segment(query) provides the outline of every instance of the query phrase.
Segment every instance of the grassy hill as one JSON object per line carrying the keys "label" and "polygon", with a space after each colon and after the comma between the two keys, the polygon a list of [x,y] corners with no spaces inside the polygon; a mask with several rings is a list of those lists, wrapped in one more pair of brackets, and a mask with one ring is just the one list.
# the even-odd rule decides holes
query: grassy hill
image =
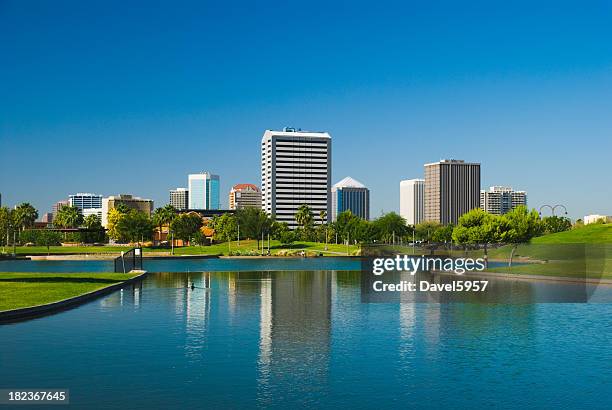
{"label": "grassy hill", "polygon": [[575,243],[587,243],[591,244],[598,243],[612,243],[612,224],[592,224],[582,227],[573,229],[568,231],[551,234],[535,238],[530,242],[534,244],[552,244]]}
{"label": "grassy hill", "polygon": [[[513,273],[537,274],[541,275],[612,278],[612,224],[593,224],[559,233],[551,234],[535,238],[528,244],[518,246],[516,257],[540,261],[544,263],[521,265],[511,268]],[[507,260],[512,247],[508,245],[491,251],[491,256],[500,260]],[[508,272],[508,268],[499,267],[490,270],[502,272]]]}

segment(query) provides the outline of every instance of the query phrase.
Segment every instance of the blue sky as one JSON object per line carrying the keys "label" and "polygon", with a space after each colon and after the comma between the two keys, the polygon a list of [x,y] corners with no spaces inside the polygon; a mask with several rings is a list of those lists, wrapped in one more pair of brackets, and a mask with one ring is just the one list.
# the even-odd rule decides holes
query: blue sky
{"label": "blue sky", "polygon": [[221,176],[223,202],[233,183],[259,183],[259,143],[264,130],[288,126],[329,131],[333,139],[333,182],[349,175],[371,188],[372,216],[399,208],[399,180],[423,176],[423,164],[449,157],[482,162],[482,185],[508,185],[528,191],[530,206],[564,203],[574,218],[589,213],[612,213],[610,158],[612,151],[612,6],[603,2],[335,2],[122,2],[14,1],[0,0],[0,188],[5,206],[28,200],[43,212],[70,193],[86,191],[104,194],[130,193],[154,199],[157,206],[167,203],[168,189],[186,185],[188,173],[207,169]]}

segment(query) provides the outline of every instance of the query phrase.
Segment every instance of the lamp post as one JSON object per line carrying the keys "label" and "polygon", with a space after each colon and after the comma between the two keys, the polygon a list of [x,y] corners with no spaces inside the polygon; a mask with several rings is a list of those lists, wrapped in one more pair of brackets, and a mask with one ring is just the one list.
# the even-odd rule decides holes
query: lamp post
{"label": "lamp post", "polygon": [[539,215],[542,216],[542,210],[545,208],[549,208],[553,217],[555,216],[555,210],[558,208],[563,208],[564,214],[565,215],[567,215],[567,209],[564,205],[560,204],[553,205],[543,204],[539,209]]}

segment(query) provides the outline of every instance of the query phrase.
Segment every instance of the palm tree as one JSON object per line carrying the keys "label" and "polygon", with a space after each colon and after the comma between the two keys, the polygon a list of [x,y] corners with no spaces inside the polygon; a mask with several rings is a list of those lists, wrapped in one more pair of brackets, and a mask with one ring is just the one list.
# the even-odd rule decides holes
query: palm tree
{"label": "palm tree", "polygon": [[83,223],[83,217],[79,208],[72,206],[63,206],[58,210],[57,215],[53,222],[56,226],[64,228],[75,228]]}
{"label": "palm tree", "polygon": [[326,211],[322,210],[319,213],[320,221],[321,219],[321,224],[324,224],[324,222],[326,218],[327,214]]}
{"label": "palm tree", "polygon": [[176,208],[169,204],[163,207],[155,209],[153,216],[153,223],[158,227],[159,231],[159,238],[161,243],[162,229],[164,225],[170,226],[170,223],[173,221],[177,214]]}
{"label": "palm tree", "polygon": [[100,225],[100,221],[97,215],[93,214],[91,214],[84,218],[83,223],[86,228],[91,229],[98,228]]}
{"label": "palm tree", "polygon": [[298,224],[299,225],[305,228],[306,227],[312,224],[313,220],[313,216],[310,207],[306,204],[302,204],[298,209],[295,216],[295,219]]}
{"label": "palm tree", "polygon": [[16,207],[13,213],[15,225],[22,229],[33,226],[35,221],[38,217],[38,213],[36,209],[32,205],[28,203],[22,203]]}

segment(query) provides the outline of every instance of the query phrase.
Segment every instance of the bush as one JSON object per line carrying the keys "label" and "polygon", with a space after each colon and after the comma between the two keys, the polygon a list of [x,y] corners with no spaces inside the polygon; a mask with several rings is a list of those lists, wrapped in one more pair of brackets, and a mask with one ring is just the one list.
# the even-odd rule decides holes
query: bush
{"label": "bush", "polygon": [[282,245],[290,245],[294,243],[297,239],[297,236],[295,232],[291,231],[284,231],[280,233],[280,237],[279,239]]}

